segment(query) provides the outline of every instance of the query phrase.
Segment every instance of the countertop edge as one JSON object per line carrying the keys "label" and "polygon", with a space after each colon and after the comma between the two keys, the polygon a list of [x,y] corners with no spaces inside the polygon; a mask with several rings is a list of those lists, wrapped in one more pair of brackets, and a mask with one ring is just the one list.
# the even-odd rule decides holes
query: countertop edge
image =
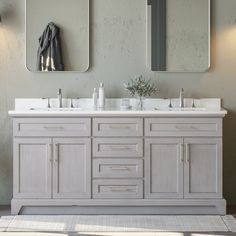
{"label": "countertop edge", "polygon": [[136,117],[140,116],[144,117],[148,116],[155,117],[225,117],[228,113],[227,111],[222,109],[223,110],[197,111],[183,111],[179,112],[173,111],[87,111],[71,112],[73,111],[67,112],[60,112],[62,111],[57,112],[53,111],[54,112],[24,111],[15,111],[13,110],[8,112],[9,116],[13,117],[90,117],[104,117],[125,116]]}

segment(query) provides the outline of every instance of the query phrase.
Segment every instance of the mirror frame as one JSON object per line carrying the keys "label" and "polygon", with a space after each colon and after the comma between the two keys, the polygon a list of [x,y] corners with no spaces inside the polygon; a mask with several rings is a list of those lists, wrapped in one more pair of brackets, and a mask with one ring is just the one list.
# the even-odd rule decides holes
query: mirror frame
{"label": "mirror frame", "polygon": [[90,68],[90,4],[91,6],[90,1],[91,0],[87,0],[88,4],[88,35],[87,33],[88,41],[88,48],[87,55],[88,55],[87,59],[88,59],[87,63],[87,67],[83,70],[77,71],[79,70],[69,71],[39,71],[35,70],[35,71],[28,68],[27,61],[27,34],[28,36],[27,29],[28,22],[27,19],[27,1],[31,1],[29,0],[25,0],[25,66],[28,71],[32,73],[37,73],[42,74],[47,73],[51,74],[50,73],[54,74],[55,73],[83,73],[87,72]]}
{"label": "mirror frame", "polygon": [[208,1],[208,64],[206,69],[204,70],[193,70],[183,71],[179,70],[167,71],[161,71],[155,70],[152,68],[156,67],[152,62],[152,15],[152,9],[151,2],[154,0],[146,0],[146,64],[147,68],[154,72],[165,73],[204,73],[208,71],[211,67],[211,0],[205,0]]}

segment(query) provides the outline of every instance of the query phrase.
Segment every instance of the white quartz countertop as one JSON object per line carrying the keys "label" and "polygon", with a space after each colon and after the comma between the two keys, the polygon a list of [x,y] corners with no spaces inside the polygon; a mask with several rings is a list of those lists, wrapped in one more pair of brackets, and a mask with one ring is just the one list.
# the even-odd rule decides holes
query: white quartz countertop
{"label": "white quartz countertop", "polygon": [[74,101],[74,109],[67,108],[69,107],[69,99],[64,99],[63,103],[65,108],[60,109],[56,108],[56,104],[57,100],[53,99],[51,102],[54,108],[47,109],[47,101],[40,99],[16,99],[15,104],[15,109],[9,111],[9,115],[13,117],[68,117],[91,116],[160,116],[171,116],[188,117],[186,116],[195,117],[224,117],[227,113],[227,111],[221,107],[221,99],[201,99],[195,100],[196,108],[191,108],[192,99],[185,99],[185,108],[178,108],[178,99],[172,99],[173,109],[168,108],[169,100],[167,99],[145,99],[145,110],[135,110],[135,100],[129,99],[132,106],[131,110],[120,110],[121,99],[108,99],[106,108],[102,110],[93,109],[91,99],[81,99]]}
{"label": "white quartz countertop", "polygon": [[39,117],[37,116],[56,117],[54,116],[62,117],[69,116],[73,117],[80,116],[195,116],[193,117],[200,116],[224,116],[227,114],[226,110],[221,109],[223,110],[217,110],[195,111],[170,111],[166,110],[155,111],[145,110],[139,111],[135,110],[127,111],[109,110],[97,111],[93,110],[69,111],[31,111],[21,110],[13,111],[9,111],[9,115],[14,117],[23,117],[27,116],[32,117],[32,116]]}

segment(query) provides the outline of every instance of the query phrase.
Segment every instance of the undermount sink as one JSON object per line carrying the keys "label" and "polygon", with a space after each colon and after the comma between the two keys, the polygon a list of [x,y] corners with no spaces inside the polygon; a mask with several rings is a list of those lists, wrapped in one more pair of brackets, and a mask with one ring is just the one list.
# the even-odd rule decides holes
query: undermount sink
{"label": "undermount sink", "polygon": [[80,111],[83,109],[81,108],[30,108],[31,111],[53,111],[51,112],[60,111]]}
{"label": "undermount sink", "polygon": [[187,107],[181,108],[175,107],[177,108],[165,108],[167,109],[163,108],[165,109],[159,108],[155,108],[155,110],[166,111],[206,111],[207,109],[202,107],[198,107],[192,108],[194,107]]}

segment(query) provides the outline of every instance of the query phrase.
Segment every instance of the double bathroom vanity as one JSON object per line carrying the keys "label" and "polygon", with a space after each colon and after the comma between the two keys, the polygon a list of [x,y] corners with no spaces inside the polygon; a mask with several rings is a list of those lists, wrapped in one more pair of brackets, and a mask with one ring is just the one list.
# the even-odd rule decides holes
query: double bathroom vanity
{"label": "double bathroom vanity", "polygon": [[[74,108],[69,108],[69,100],[64,99],[64,108],[47,108],[47,101],[40,99],[15,99],[15,110],[9,112],[13,119],[14,159],[14,190],[12,204],[12,214],[19,214],[226,214],[226,202],[222,196],[222,121],[227,112],[221,108],[221,99],[199,99],[195,101],[196,106],[191,109],[191,99],[184,99],[185,108],[168,108],[169,100],[159,99],[145,99],[146,110],[119,110],[120,99],[107,99],[107,108],[103,110],[95,110],[91,108],[92,99],[80,99],[75,101]],[[173,104],[178,102],[173,99]],[[52,100],[52,104],[57,102]]]}
{"label": "double bathroom vanity", "polygon": [[[222,190],[223,169],[222,128],[223,118],[228,112],[221,107],[221,99],[181,99],[181,108],[178,99],[145,99],[145,110],[122,110],[122,99],[107,99],[105,109],[94,109],[92,99],[62,99],[62,94],[59,89],[60,100],[54,99],[15,99],[15,110],[8,111],[13,120],[13,142],[14,146],[13,169],[13,185],[12,214],[177,214],[214,214],[225,215],[226,205]],[[125,72],[119,75],[119,79],[127,72],[131,75],[135,70],[144,71],[141,46],[146,32],[146,65],[151,71],[172,72],[205,72],[210,68],[211,1],[167,1],[163,0],[153,1],[131,1],[121,4],[117,1],[111,4],[94,1],[91,12],[89,0],[72,1],[58,0],[56,5],[54,1],[42,0],[26,0],[26,66],[31,72],[40,71],[35,67],[37,59],[38,39],[46,25],[52,21],[56,22],[62,30],[62,52],[65,71],[84,72],[90,67],[90,43],[99,57],[94,61],[101,61],[94,69],[94,77],[101,78],[98,68],[109,62],[107,66]],[[135,100],[130,99],[127,107],[134,107]],[[151,95],[147,91],[145,95],[141,93],[140,98]],[[112,68],[104,77],[111,77]],[[90,32],[93,32],[94,40],[90,40]],[[89,23],[91,16],[96,25]],[[80,89],[88,87],[81,84]],[[136,64],[137,57],[141,60]],[[144,13],[146,7],[146,21]]]}

